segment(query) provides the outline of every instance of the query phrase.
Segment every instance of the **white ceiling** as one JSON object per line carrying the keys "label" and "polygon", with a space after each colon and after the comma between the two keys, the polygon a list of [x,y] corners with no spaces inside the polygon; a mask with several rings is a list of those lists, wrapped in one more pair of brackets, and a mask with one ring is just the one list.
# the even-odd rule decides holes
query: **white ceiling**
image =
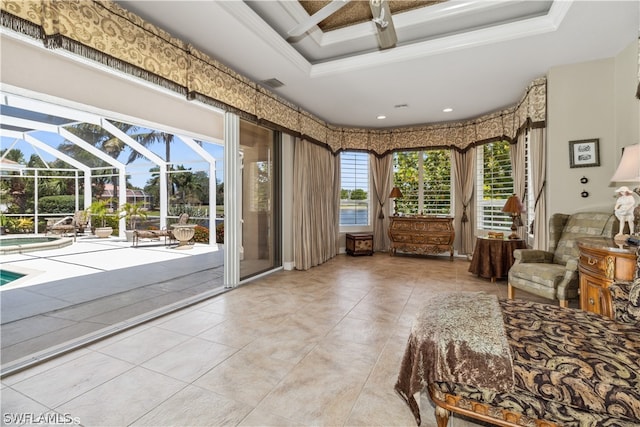
{"label": "white ceiling", "polygon": [[[472,118],[517,103],[532,80],[545,75],[556,66],[613,57],[639,37],[640,1],[537,0],[521,1],[454,0],[394,15],[393,20],[399,40],[396,48],[381,51],[377,49],[374,23],[368,22],[324,33],[317,26],[295,43],[287,42],[287,32],[309,16],[297,1],[289,0],[232,1],[120,0],[119,4],[257,82],[274,78],[285,85],[271,90],[333,125],[364,127],[395,127]],[[443,113],[445,107],[453,107],[453,112]],[[384,121],[376,119],[381,114],[388,116]]]}

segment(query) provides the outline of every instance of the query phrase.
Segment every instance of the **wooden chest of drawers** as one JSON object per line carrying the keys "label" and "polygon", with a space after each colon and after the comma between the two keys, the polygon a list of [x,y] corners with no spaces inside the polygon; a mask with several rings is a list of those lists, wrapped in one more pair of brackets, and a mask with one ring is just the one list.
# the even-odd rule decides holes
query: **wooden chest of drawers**
{"label": "wooden chest of drawers", "polygon": [[394,255],[396,251],[407,252],[418,254],[437,254],[445,252],[450,252],[450,259],[453,260],[454,249],[453,244],[455,235],[453,225],[453,218],[440,216],[391,216],[388,234],[390,239],[390,254]]}
{"label": "wooden chest of drawers", "polygon": [[583,238],[578,240],[579,253],[580,293],[580,303],[583,310],[601,314],[612,318],[612,306],[608,287],[615,281],[629,281],[633,279],[636,263],[635,249],[624,246],[620,247],[610,238]]}

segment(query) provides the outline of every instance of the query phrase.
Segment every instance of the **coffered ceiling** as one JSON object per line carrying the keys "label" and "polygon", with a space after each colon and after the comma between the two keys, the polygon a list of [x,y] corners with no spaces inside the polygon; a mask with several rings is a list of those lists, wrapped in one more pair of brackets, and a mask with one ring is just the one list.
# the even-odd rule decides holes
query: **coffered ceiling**
{"label": "coffered ceiling", "polygon": [[299,37],[291,37],[288,33],[331,1],[259,0],[255,1],[119,0],[120,5],[199,49],[283,97],[332,124],[349,126],[380,128],[468,119],[511,105],[518,101],[531,80],[547,74],[551,67],[613,57],[639,37],[640,1],[508,0],[390,1],[390,9],[398,40],[394,48],[379,50],[368,1],[334,1],[347,4]]}

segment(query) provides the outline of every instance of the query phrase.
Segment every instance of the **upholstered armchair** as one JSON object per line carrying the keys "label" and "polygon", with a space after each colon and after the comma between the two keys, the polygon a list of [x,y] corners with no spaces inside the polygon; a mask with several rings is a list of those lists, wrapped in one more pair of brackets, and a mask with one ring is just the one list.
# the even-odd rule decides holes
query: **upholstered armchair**
{"label": "upholstered armchair", "polygon": [[516,288],[551,300],[558,300],[561,307],[567,307],[570,299],[577,298],[579,293],[578,265],[579,251],[577,239],[583,237],[604,236],[613,237],[617,219],[612,213],[594,212],[583,212],[570,215],[564,214],[553,214],[549,222],[549,246],[548,251],[529,249],[519,249],[514,251],[515,261],[508,274],[508,298],[513,300]]}

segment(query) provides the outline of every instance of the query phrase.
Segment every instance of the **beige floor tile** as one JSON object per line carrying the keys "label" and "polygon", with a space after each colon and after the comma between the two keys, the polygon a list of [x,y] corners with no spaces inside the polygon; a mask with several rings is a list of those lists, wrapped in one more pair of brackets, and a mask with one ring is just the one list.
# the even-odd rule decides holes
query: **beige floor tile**
{"label": "beige floor tile", "polygon": [[29,397],[8,387],[3,387],[0,394],[0,406],[2,409],[2,426],[34,424],[27,418],[33,415],[38,415],[47,413],[52,411],[44,405],[35,401]]}
{"label": "beige floor tile", "polygon": [[180,333],[186,335],[195,336],[216,325],[222,323],[225,319],[225,317],[219,314],[203,311],[205,310],[200,310],[197,307],[178,312],[165,321],[155,324],[160,328]]}
{"label": "beige floor tile", "polygon": [[257,408],[248,415],[238,426],[243,427],[306,427],[306,425],[301,423],[290,420],[265,412],[261,409]]}
{"label": "beige floor tile", "polygon": [[318,346],[297,365],[258,406],[263,411],[308,425],[343,425],[364,384],[371,369],[375,363],[376,355],[369,351],[369,347],[361,344],[327,342]]}
{"label": "beige floor tile", "polygon": [[66,363],[72,360],[92,352],[88,348],[85,348],[61,355],[36,365],[28,369],[17,372],[1,380],[3,384],[11,385],[46,371],[52,368]]}
{"label": "beige floor tile", "polygon": [[224,362],[218,365],[197,380],[193,384],[234,400],[254,406],[258,404],[289,371],[292,367],[292,363],[264,356],[259,353],[248,352],[243,350],[235,354]]}
{"label": "beige floor tile", "polygon": [[193,426],[237,426],[254,407],[224,397],[204,389],[193,386],[187,386],[133,423],[132,426]]}
{"label": "beige floor tile", "polygon": [[100,352],[133,363],[139,364],[189,339],[189,336],[155,327],[146,329],[121,340],[112,343],[99,349]]}
{"label": "beige floor tile", "polygon": [[133,364],[99,353],[91,352],[75,359],[14,384],[13,388],[50,408],[54,408],[92,389],[133,368]]}
{"label": "beige floor tile", "polygon": [[135,367],[125,375],[121,375],[54,409],[60,412],[68,413],[79,418],[82,425],[87,426],[126,426],[137,420],[176,393],[188,385],[182,382],[144,368]]}
{"label": "beige floor tile", "polygon": [[220,363],[232,356],[238,349],[195,337],[188,340],[144,362],[141,366],[169,376],[173,378],[187,382],[192,382]]}

